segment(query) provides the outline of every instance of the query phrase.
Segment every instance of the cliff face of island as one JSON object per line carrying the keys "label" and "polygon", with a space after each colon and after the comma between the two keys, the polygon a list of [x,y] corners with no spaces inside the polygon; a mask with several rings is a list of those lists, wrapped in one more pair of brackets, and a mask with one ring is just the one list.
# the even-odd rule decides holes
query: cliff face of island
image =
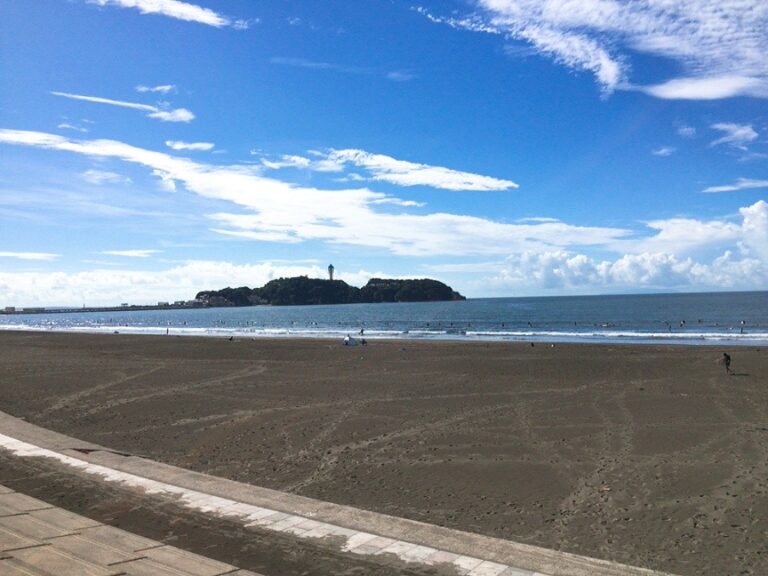
{"label": "cliff face of island", "polygon": [[241,287],[199,292],[195,298],[208,306],[299,305],[399,302],[415,302],[465,300],[463,296],[442,282],[429,279],[401,280],[397,279],[372,279],[362,288],[351,286],[340,280],[327,280],[301,276],[273,280],[260,288]]}

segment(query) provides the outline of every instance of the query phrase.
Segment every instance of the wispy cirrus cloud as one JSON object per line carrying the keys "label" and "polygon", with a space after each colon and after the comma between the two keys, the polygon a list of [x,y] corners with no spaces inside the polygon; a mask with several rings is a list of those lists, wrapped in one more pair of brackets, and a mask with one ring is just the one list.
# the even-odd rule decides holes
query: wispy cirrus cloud
{"label": "wispy cirrus cloud", "polygon": [[748,150],[746,145],[756,140],[759,136],[752,126],[733,123],[716,123],[710,127],[725,134],[723,136],[711,142],[710,146],[715,146],[725,144],[741,150]]}
{"label": "wispy cirrus cloud", "polygon": [[[281,157],[279,161],[261,160],[264,166],[271,169],[290,167],[309,169],[324,172],[341,172],[349,165],[366,170],[370,175],[369,180],[387,182],[402,186],[427,186],[440,189],[459,191],[494,191],[508,190],[519,186],[511,181],[442,167],[401,160],[382,154],[376,154],[356,149],[333,149],[327,152],[310,151],[311,158],[293,155]],[[349,179],[364,180],[365,178],[355,175]]]}
{"label": "wispy cirrus cloud", "polygon": [[83,133],[88,133],[88,129],[83,127],[71,124],[66,122],[63,122],[59,124],[58,123],[57,128],[62,129],[70,130]]}
{"label": "wispy cirrus cloud", "polygon": [[303,58],[289,57],[278,57],[269,58],[272,64],[317,70],[323,70],[345,74],[362,75],[380,76],[388,80],[396,82],[405,82],[414,79],[415,75],[409,72],[397,70],[393,71],[382,72],[373,68],[354,66],[328,62],[319,61],[315,61]]}
{"label": "wispy cirrus cloud", "polygon": [[91,169],[84,172],[81,176],[84,180],[92,184],[98,185],[107,184],[123,184],[130,183],[132,179],[117,173],[109,171]]}
{"label": "wispy cirrus cloud", "polygon": [[124,101],[94,96],[81,95],[63,92],[52,91],[51,94],[57,96],[71,99],[120,107],[147,112],[148,117],[166,122],[189,122],[195,118],[194,114],[189,110],[182,108],[168,110],[151,105]]}
{"label": "wispy cirrus cloud", "polygon": [[168,140],[164,143],[171,149],[179,151],[210,151],[215,147],[214,143],[204,142],[189,142]]}
{"label": "wispy cirrus cloud", "polygon": [[51,261],[57,259],[60,255],[52,253],[32,252],[0,251],[0,258],[11,258],[20,260],[35,261]]}
{"label": "wispy cirrus cloud", "polygon": [[110,250],[100,251],[99,254],[132,258],[147,258],[162,252],[161,250],[151,249],[129,249],[127,250]]}
{"label": "wispy cirrus cloud", "polygon": [[161,85],[153,86],[139,85],[135,88],[138,93],[151,93],[168,94],[176,91],[176,85]]}
{"label": "wispy cirrus cloud", "polygon": [[372,73],[372,69],[319,61],[315,61],[302,58],[288,57],[273,57],[269,59],[272,64],[319,70],[327,70],[344,73],[353,74],[368,74]]}
{"label": "wispy cirrus cloud", "polygon": [[178,0],[86,0],[90,3],[102,6],[111,6],[134,9],[143,14],[160,15],[180,20],[202,24],[218,28],[228,27],[241,28],[247,27],[247,23],[242,20],[234,20],[208,8]]}
{"label": "wispy cirrus cloud", "polygon": [[740,178],[733,184],[708,187],[701,192],[710,193],[715,193],[730,192],[753,189],[759,189],[768,188],[768,180],[760,180],[744,178]]}
{"label": "wispy cirrus cloud", "polygon": [[378,210],[392,196],[365,188],[334,190],[307,187],[264,176],[262,167],[243,165],[212,165],[140,148],[114,140],[74,140],[42,132],[0,130],[0,143],[29,146],[41,149],[59,150],[94,158],[111,158],[143,166],[169,183],[201,197],[230,203],[233,209],[206,215],[214,223],[211,230],[227,236],[281,243],[296,243],[310,240],[374,248],[405,256],[448,254],[452,255],[502,253],[525,249],[533,250],[548,246],[584,246],[605,245],[631,233],[625,229],[572,225],[562,222],[511,224],[474,216],[446,213],[415,214],[403,209],[399,214]]}
{"label": "wispy cirrus cloud", "polygon": [[656,156],[665,157],[670,156],[675,153],[676,149],[674,147],[665,146],[654,149],[651,153]]}
{"label": "wispy cirrus cloud", "polygon": [[392,81],[397,82],[406,82],[412,80],[416,77],[414,74],[408,72],[400,71],[392,71],[385,74],[385,78]]}
{"label": "wispy cirrus cloud", "polygon": [[[423,8],[418,10],[434,21],[469,30],[503,35],[510,39],[528,43],[540,53],[570,68],[592,73],[605,93],[618,89],[639,90],[658,98],[705,100],[725,98],[741,95],[768,98],[768,67],[763,48],[768,42],[768,13],[762,0],[701,0],[694,2],[636,2],[632,0],[587,0],[576,2],[568,0],[476,0],[477,12],[463,16],[438,17]],[[631,59],[634,54],[655,56],[678,62],[683,73],[656,84],[637,86],[631,82]]]}
{"label": "wispy cirrus cloud", "polygon": [[[308,158],[296,155],[282,155],[279,160],[270,160],[263,158],[261,160],[261,164],[267,168],[275,170],[285,168],[310,168],[313,162]],[[255,155],[261,154],[258,151],[252,150],[250,154]]]}

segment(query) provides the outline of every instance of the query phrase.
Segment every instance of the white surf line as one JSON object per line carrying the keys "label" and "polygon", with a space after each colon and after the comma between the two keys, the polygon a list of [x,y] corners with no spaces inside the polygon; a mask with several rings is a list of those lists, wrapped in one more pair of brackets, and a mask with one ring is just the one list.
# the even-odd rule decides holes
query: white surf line
{"label": "white surf line", "polygon": [[343,527],[301,516],[252,505],[153,480],[89,462],[30,444],[0,433],[0,446],[21,457],[40,457],[53,459],[63,464],[100,477],[107,481],[142,489],[147,493],[177,496],[182,505],[201,512],[240,520],[247,527],[258,527],[277,532],[287,533],[302,538],[324,538],[329,536],[345,538],[342,551],[363,555],[393,554],[404,561],[428,565],[451,564],[459,574],[467,576],[549,576],[538,572],[533,572],[478,558],[467,556]]}

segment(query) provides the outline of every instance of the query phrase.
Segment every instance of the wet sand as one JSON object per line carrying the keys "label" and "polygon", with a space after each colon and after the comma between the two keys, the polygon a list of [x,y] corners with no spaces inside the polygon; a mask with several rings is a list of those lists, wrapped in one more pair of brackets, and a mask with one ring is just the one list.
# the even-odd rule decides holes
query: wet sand
{"label": "wet sand", "polygon": [[[685,575],[767,574],[768,564],[768,349],[744,348],[498,344],[372,341],[368,347],[344,347],[338,342],[298,340],[250,340],[0,332],[0,410],[63,433],[180,466],[241,481],[454,528]],[[727,376],[717,360],[724,350],[732,354],[734,375]]]}

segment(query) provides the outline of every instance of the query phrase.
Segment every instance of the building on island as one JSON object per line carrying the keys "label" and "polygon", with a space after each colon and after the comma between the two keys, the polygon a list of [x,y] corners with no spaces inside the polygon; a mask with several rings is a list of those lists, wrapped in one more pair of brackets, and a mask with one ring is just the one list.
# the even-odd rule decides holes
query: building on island
{"label": "building on island", "polygon": [[333,282],[334,267],[332,264],[329,264],[328,268],[329,280]]}

